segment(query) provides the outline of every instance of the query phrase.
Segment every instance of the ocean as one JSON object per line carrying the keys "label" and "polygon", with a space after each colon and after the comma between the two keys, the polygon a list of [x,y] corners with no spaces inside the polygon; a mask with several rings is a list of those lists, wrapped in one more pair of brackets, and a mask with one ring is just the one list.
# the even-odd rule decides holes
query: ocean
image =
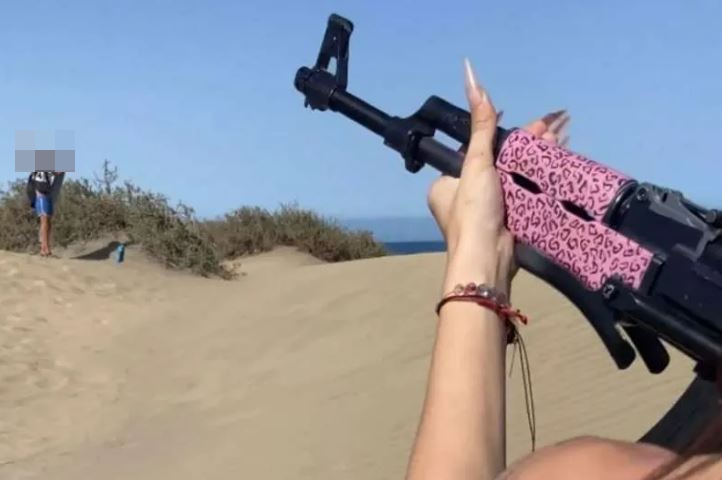
{"label": "ocean", "polygon": [[442,252],[446,250],[445,242],[441,241],[417,241],[415,242],[385,242],[384,244],[392,255],[400,255],[424,253],[438,252]]}

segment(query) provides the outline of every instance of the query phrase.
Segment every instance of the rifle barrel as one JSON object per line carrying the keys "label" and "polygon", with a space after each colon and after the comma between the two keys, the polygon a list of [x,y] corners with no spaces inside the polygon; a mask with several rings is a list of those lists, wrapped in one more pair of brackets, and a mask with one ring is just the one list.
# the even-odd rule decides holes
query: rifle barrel
{"label": "rifle barrel", "polygon": [[[331,96],[328,103],[330,108],[364,126],[383,138],[393,117],[350,93],[342,90],[337,90]],[[431,166],[443,173],[456,177],[460,175],[463,156],[455,150],[430,137],[420,139],[416,153],[416,158],[420,161]]]}
{"label": "rifle barrel", "polygon": [[391,117],[386,113],[362,100],[352,94],[342,90],[334,91],[329,100],[329,107],[333,110],[338,112],[371,130],[378,135],[383,136]]}

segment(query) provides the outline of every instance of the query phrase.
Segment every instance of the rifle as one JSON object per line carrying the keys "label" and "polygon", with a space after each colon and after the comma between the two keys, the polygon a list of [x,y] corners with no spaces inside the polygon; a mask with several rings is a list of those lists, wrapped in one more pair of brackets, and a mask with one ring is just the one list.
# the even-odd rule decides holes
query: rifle
{"label": "rifle", "polygon": [[[650,372],[656,375],[666,369],[670,357],[660,338],[695,360],[695,372],[700,379],[711,384],[722,372],[722,211],[702,207],[675,190],[632,179],[622,173],[518,129],[497,127],[494,152],[503,188],[507,227],[516,239],[515,255],[519,266],[555,287],[586,316],[619,369],[628,369],[638,354]],[[408,172],[415,173],[427,164],[448,175],[459,177],[464,155],[433,138],[439,130],[465,146],[470,140],[470,113],[437,96],[430,96],[417,112],[405,117],[391,116],[347,91],[350,36],[354,27],[350,21],[332,13],[314,67],[299,67],[294,80],[295,88],[305,96],[305,105],[314,110],[338,112],[382,137],[385,145],[401,154]]]}

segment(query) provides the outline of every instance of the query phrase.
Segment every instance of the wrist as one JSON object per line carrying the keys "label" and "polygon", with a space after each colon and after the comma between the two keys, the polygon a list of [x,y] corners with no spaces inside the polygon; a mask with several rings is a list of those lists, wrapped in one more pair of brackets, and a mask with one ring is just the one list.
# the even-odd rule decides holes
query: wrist
{"label": "wrist", "polygon": [[463,265],[457,266],[449,264],[446,271],[442,286],[442,294],[450,293],[458,285],[466,285],[472,282],[476,284],[483,284],[506,293],[505,289],[500,287],[500,283],[498,277],[497,270],[489,267],[480,267],[477,265]]}
{"label": "wrist", "polygon": [[458,284],[465,285],[470,282],[482,283],[494,288],[508,296],[510,292],[512,250],[503,248],[503,242],[489,238],[480,238],[470,239],[466,236],[448,247],[445,276],[443,284],[444,293],[448,293]]}
{"label": "wrist", "polygon": [[443,283],[443,293],[448,293],[458,284],[466,285],[470,282],[487,285],[494,288],[500,289],[502,283],[499,277],[499,265],[498,260],[492,256],[488,255],[465,254],[457,251],[448,253],[445,275]]}

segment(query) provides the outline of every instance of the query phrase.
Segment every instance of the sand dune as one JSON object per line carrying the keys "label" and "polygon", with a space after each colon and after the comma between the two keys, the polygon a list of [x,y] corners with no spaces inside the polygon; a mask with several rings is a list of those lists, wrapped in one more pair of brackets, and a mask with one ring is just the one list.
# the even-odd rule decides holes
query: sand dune
{"label": "sand dune", "polygon": [[[327,265],[287,249],[236,262],[243,275],[233,281],[209,280],[166,271],[130,251],[127,263],[117,265],[108,260],[48,259],[0,252],[0,479],[88,479],[370,479],[402,478],[420,409],[434,331],[433,307],[441,277],[444,257],[436,254],[385,258]],[[543,445],[586,432],[631,440],[643,432],[671,403],[691,379],[691,363],[677,354],[665,374],[651,377],[641,364],[619,373],[579,312],[548,287],[522,273],[515,283],[516,304],[531,314],[531,324],[524,332],[530,355],[537,407],[538,443]],[[529,437],[518,368],[509,385],[509,444],[511,460],[529,451]]]}

